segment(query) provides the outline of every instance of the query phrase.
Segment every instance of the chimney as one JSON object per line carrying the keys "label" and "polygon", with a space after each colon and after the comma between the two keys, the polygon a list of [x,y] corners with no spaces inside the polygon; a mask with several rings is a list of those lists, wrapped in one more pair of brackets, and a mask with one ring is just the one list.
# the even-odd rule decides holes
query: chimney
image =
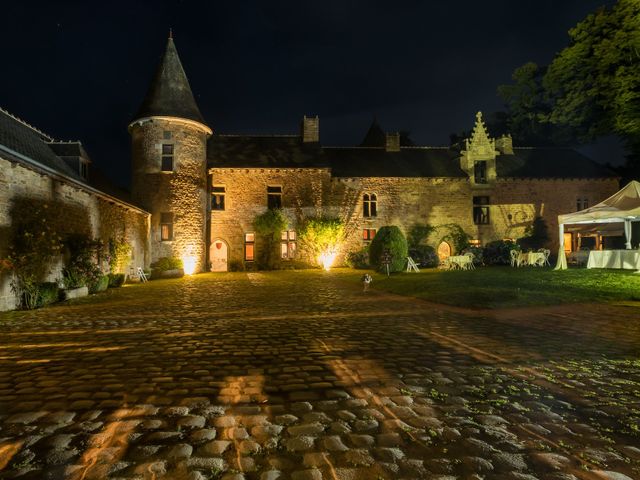
{"label": "chimney", "polygon": [[502,154],[512,155],[514,154],[511,134],[507,135],[503,135],[499,138],[495,140],[495,148]]}
{"label": "chimney", "polygon": [[301,129],[301,135],[303,143],[319,143],[319,118],[317,115],[313,117],[308,117],[305,115],[302,122]]}
{"label": "chimney", "polygon": [[388,152],[400,152],[400,135],[397,131],[396,133],[387,133],[386,135],[385,150]]}

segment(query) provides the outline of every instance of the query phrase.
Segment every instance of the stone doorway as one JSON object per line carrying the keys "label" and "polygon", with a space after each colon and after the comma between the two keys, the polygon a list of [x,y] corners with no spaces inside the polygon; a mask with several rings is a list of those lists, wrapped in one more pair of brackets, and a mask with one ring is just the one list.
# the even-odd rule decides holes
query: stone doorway
{"label": "stone doorway", "polygon": [[210,251],[211,271],[216,272],[224,272],[228,271],[228,246],[225,241],[220,239],[216,239],[211,243]]}
{"label": "stone doorway", "polygon": [[440,263],[444,262],[447,258],[451,256],[451,247],[448,243],[443,241],[439,245],[437,249],[437,252]]}

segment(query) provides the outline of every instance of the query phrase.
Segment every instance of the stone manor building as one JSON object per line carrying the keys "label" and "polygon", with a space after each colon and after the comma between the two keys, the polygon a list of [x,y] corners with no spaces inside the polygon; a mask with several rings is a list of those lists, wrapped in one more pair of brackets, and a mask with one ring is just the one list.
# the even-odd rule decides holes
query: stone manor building
{"label": "stone manor building", "polygon": [[[557,248],[557,215],[594,205],[619,189],[616,174],[573,150],[561,148],[522,148],[512,145],[511,137],[491,138],[478,112],[471,137],[460,147],[411,146],[399,133],[385,133],[375,121],[358,147],[327,147],[320,143],[319,117],[303,117],[299,135],[231,135],[215,133],[200,113],[171,37],[145,99],[129,128],[132,137],[133,201],[151,214],[151,261],[166,256],[181,256],[193,271],[227,270],[229,262],[253,264],[261,245],[252,225],[255,217],[269,208],[283,208],[290,221],[289,230],[282,232],[280,253],[283,261],[296,258],[296,227],[306,217],[323,215],[337,217],[345,222],[347,235],[342,254],[363,248],[383,225],[397,225],[406,232],[415,224],[443,225],[458,224],[479,245],[495,240],[520,238],[538,215],[546,220],[552,239],[550,248]],[[450,243],[440,239],[437,231],[428,240],[443,256],[452,253]]]}
{"label": "stone manor building", "polygon": [[[297,258],[297,228],[305,218],[322,215],[341,218],[346,226],[346,239],[336,263],[349,251],[357,251],[372,240],[380,226],[396,225],[406,232],[415,224],[438,226],[457,224],[479,244],[500,239],[521,237],[537,215],[547,220],[553,249],[557,248],[557,215],[589,207],[618,190],[618,179],[611,171],[570,149],[514,147],[510,137],[492,138],[478,113],[471,137],[458,147],[414,146],[398,133],[385,133],[375,121],[359,146],[346,148],[321,145],[319,117],[303,117],[299,135],[226,135],[213,130],[200,113],[171,38],[140,109],[129,126],[132,142],[132,190],[130,196],[105,183],[80,142],[60,141],[0,109],[0,259],[7,257],[14,205],[25,199],[61,206],[65,213],[53,219],[66,234],[80,233],[105,242],[122,238],[133,248],[125,274],[165,257],[180,257],[187,271],[227,270],[232,262],[252,267],[263,246],[252,225],[255,217],[271,208],[282,208],[291,223],[281,234],[280,255],[284,263]],[[16,298],[10,287],[11,273],[0,271],[0,310],[15,308]],[[438,229],[426,240],[444,256],[455,252]],[[51,282],[61,277],[62,259],[48,277]],[[564,243],[570,248],[576,244],[570,231]]]}

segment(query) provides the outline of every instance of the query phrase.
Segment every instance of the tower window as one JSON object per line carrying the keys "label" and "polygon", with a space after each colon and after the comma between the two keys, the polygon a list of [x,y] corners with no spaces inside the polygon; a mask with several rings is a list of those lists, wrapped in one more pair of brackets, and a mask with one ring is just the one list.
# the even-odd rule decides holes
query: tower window
{"label": "tower window", "polygon": [[253,261],[255,257],[255,233],[245,233],[245,261]]}
{"label": "tower window", "polygon": [[225,210],[225,186],[212,186],[211,208],[212,210],[223,211]]}
{"label": "tower window", "polygon": [[489,211],[489,196],[473,196],[473,214],[474,224],[479,225],[490,224]]}
{"label": "tower window", "polygon": [[474,164],[474,177],[475,183],[484,184],[488,183],[487,176],[487,168],[486,161],[476,161]]}
{"label": "tower window", "polygon": [[363,217],[368,218],[377,216],[377,194],[371,194],[365,193],[363,196]]}
{"label": "tower window", "polygon": [[296,232],[292,230],[290,231],[285,231],[281,232],[281,258],[286,259],[292,259],[295,257],[296,247]]}
{"label": "tower window", "polygon": [[277,209],[282,208],[282,186],[267,186],[267,203],[269,209]]}
{"label": "tower window", "polygon": [[163,131],[163,139],[166,140],[171,140],[172,136],[172,132],[170,131]]}
{"label": "tower window", "polygon": [[162,144],[162,152],[161,171],[166,172],[172,172],[174,169],[174,145],[170,144]]}
{"label": "tower window", "polygon": [[161,241],[169,241],[173,240],[173,213],[169,212],[165,212],[160,214],[160,225]]}

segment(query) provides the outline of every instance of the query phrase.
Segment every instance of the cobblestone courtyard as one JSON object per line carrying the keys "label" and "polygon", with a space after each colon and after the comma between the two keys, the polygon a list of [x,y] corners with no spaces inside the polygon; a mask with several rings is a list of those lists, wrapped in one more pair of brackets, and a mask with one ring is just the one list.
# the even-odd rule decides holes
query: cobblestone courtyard
{"label": "cobblestone courtyard", "polygon": [[282,272],[268,273],[209,274],[128,287],[66,305],[34,311],[0,314],[0,478],[43,479],[311,479],[606,479],[640,478],[640,309],[636,306],[580,306],[504,311],[467,311],[372,291],[364,295],[357,287],[342,280],[340,273]]}

